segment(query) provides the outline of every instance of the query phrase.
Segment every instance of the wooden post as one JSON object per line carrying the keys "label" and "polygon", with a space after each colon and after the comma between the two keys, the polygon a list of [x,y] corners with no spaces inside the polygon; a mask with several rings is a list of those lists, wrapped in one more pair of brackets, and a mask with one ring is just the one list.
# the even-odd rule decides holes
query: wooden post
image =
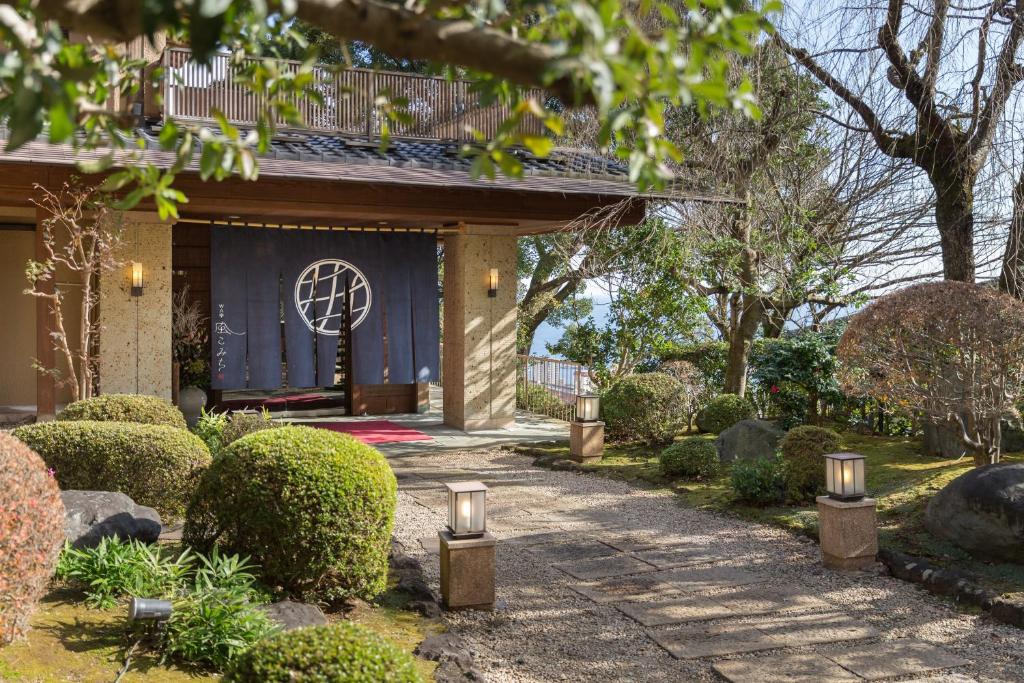
{"label": "wooden post", "polygon": [[[55,352],[50,333],[52,318],[51,302],[43,298],[36,298],[36,359],[43,368],[51,369],[55,367]],[[45,421],[53,418],[56,411],[55,405],[56,393],[54,376],[37,371],[37,387],[36,412],[38,421]],[[35,260],[42,261],[46,259],[43,222],[47,215],[38,207],[36,213],[35,247],[34,254]],[[53,293],[55,285],[54,279],[39,283],[39,288],[48,293]]]}

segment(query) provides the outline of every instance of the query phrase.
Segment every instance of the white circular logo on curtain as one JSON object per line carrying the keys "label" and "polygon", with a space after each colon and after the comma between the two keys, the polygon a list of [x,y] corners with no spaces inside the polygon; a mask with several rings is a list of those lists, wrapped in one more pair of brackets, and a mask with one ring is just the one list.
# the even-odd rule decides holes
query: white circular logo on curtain
{"label": "white circular logo on curtain", "polygon": [[367,280],[362,272],[352,264],[338,259],[322,259],[312,263],[303,270],[296,282],[294,292],[295,307],[309,328],[322,334],[339,335],[344,310],[343,301],[346,276],[349,280],[351,313],[353,330],[363,321],[368,313],[372,302],[372,293]]}

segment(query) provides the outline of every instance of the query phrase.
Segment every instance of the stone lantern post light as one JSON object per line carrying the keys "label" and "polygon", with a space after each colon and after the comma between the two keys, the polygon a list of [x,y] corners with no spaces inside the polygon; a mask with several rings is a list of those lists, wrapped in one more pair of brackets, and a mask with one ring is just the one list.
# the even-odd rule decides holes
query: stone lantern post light
{"label": "stone lantern post light", "polygon": [[604,442],[604,422],[599,421],[599,396],[595,394],[577,394],[576,403],[575,419],[570,423],[570,457],[577,462],[588,462],[598,460],[602,457]]}
{"label": "stone lantern post light", "polygon": [[865,496],[865,457],[855,453],[825,454],[827,495],[816,498],[819,515],[819,536],[823,565],[829,568],[843,570],[859,570],[868,568],[873,564],[878,550],[876,512],[876,501]]}
{"label": "stone lantern post light", "polygon": [[486,497],[487,487],[481,482],[456,482],[445,484],[448,494],[448,527],[439,532],[440,544],[440,580],[443,602],[448,609],[492,609],[495,601],[496,539],[486,529]]}

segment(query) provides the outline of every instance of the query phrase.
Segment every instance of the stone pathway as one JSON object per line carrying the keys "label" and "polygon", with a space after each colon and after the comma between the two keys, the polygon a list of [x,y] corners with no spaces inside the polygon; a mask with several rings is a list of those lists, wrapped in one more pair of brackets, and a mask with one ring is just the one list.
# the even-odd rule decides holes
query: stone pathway
{"label": "stone pathway", "polygon": [[817,545],[783,531],[680,506],[673,496],[594,476],[534,469],[527,458],[500,451],[431,453],[390,458],[400,483],[396,536],[408,552],[420,557],[436,590],[438,578],[437,531],[445,525],[446,505],[442,482],[478,478],[489,485],[488,527],[498,538],[498,608],[493,612],[460,611],[447,616],[451,629],[470,643],[479,667],[492,681],[732,681],[736,683],[903,680],[964,682],[1024,680],[1024,631],[958,612],[914,586],[875,572],[842,575],[820,567]]}

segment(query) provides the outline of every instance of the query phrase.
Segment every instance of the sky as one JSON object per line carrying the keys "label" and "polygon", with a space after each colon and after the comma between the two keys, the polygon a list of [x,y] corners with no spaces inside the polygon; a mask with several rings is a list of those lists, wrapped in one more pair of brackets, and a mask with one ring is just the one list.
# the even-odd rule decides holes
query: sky
{"label": "sky", "polygon": [[[877,51],[870,53],[846,48],[858,48],[873,43],[886,3],[848,3],[831,0],[790,0],[785,15],[777,22],[787,40],[819,56],[819,61],[829,59],[823,54],[830,49],[837,49],[834,58],[849,86],[875,103],[886,102],[879,111],[888,127],[905,130],[906,102],[886,81],[886,62]],[[1018,87],[1007,108],[1000,156],[992,155],[976,187],[976,208],[978,279],[987,279],[997,273],[1005,236],[1005,227],[1012,209],[1007,192],[1023,165],[1024,148],[1018,128],[1024,129],[1023,88]],[[959,11],[949,23],[946,35],[959,35],[944,56],[939,88],[952,100],[963,102],[972,73],[969,69],[977,56],[977,8],[972,6],[973,12]],[[907,53],[916,46],[930,17],[923,14],[910,16],[920,8],[909,2],[900,41]],[[532,350],[535,355],[548,355],[546,344],[556,341],[561,335],[560,329],[544,324],[538,330]],[[595,303],[594,316],[599,323],[607,316],[608,293],[593,285],[587,288]],[[930,186],[918,170],[908,167],[901,181],[920,188],[911,191],[931,194]],[[941,271],[941,259],[937,257],[903,267],[907,273]],[[993,54],[1002,37],[996,27],[991,33],[989,55]],[[825,91],[824,98],[833,100],[833,113],[845,108]],[[860,278],[869,278],[873,275],[866,271]],[[932,227],[929,232],[938,238]],[[867,281],[859,280],[852,287]]]}

